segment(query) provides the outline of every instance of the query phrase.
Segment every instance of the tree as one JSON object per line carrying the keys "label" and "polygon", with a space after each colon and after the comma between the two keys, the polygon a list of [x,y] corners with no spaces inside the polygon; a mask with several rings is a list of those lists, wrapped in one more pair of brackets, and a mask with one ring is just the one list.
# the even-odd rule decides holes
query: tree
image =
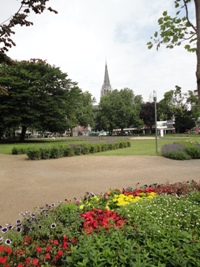
{"label": "tree", "polygon": [[184,93],[181,92],[181,87],[177,86],[176,86],[174,90],[171,90],[165,93],[164,97],[158,104],[158,115],[160,119],[165,120],[169,120],[173,118],[171,117],[175,117],[175,124],[176,132],[182,133],[189,129],[191,129],[195,124],[195,120],[193,111],[191,110],[190,109],[188,104],[191,104],[191,100],[193,99],[191,93],[189,98],[187,93],[182,94]]}
{"label": "tree", "polygon": [[94,125],[94,117],[93,108],[92,104],[96,101],[95,100],[92,96],[88,91],[81,93],[81,95],[79,104],[77,107],[77,120],[79,125],[86,127],[87,127],[89,123],[89,125],[92,126]]}
{"label": "tree", "polygon": [[[171,49],[184,43],[185,45],[185,49],[190,52],[196,52],[197,60],[196,76],[198,93],[199,105],[200,107],[200,0],[174,0],[174,4],[176,11],[175,16],[170,16],[167,11],[164,11],[162,17],[158,19],[158,24],[160,28],[158,34],[157,30],[154,34],[154,37],[151,37],[152,41],[147,43],[149,49],[153,48],[153,43],[155,43],[158,50],[163,43],[166,47]],[[196,17],[196,25],[193,24],[190,18],[189,9],[189,5],[194,4]]]}
{"label": "tree", "polygon": [[146,102],[148,103],[144,103],[141,105],[140,118],[142,121],[143,119],[144,125],[145,125],[149,127],[151,132],[152,130],[152,126],[155,125],[155,110],[154,103]]}
{"label": "tree", "polygon": [[141,96],[135,96],[132,90],[127,88],[120,90],[114,90],[107,95],[101,98],[99,107],[99,111],[97,115],[97,119],[98,123],[103,129],[108,130],[111,136],[114,128],[120,128],[122,133],[126,127],[139,127],[142,123],[139,117],[142,98]]}
{"label": "tree", "polygon": [[92,104],[94,100],[89,92],[84,92],[84,93],[77,87],[75,87],[71,92],[70,90],[68,98],[67,115],[67,126],[71,131],[71,136],[73,133],[72,129],[78,124],[87,128],[88,124],[93,125],[94,123],[94,117]]}
{"label": "tree", "polygon": [[0,45],[1,43],[0,51],[0,64],[2,59],[4,63],[6,58],[4,54],[6,52],[8,52],[9,48],[16,45],[14,41],[11,38],[11,36],[16,33],[13,29],[16,25],[25,26],[27,27],[33,25],[33,22],[29,21],[28,17],[31,11],[32,11],[36,14],[41,14],[46,10],[50,10],[48,11],[56,13],[58,12],[50,7],[46,7],[48,1],[50,0],[21,0],[20,6],[16,13],[5,21],[0,24]]}
{"label": "tree", "polygon": [[0,114],[1,126],[3,125],[5,129],[21,127],[22,131],[20,137],[20,141],[24,140],[26,131],[29,126],[43,131],[47,130],[53,132],[62,132],[66,130],[67,124],[67,110],[70,106],[70,93],[77,89],[77,84],[69,79],[67,79],[67,74],[61,72],[59,68],[52,66],[41,60],[33,59],[29,61],[14,62],[16,63],[10,66],[3,64],[0,67],[1,76],[0,77],[0,85],[6,88],[8,92],[8,95],[0,95]]}

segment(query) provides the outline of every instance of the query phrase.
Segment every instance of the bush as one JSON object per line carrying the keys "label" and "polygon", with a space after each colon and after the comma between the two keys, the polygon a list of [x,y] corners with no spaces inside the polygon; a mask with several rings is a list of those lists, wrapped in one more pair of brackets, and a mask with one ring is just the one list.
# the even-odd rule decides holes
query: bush
{"label": "bush", "polygon": [[[67,146],[63,146],[59,145],[51,147],[46,147],[38,148],[36,147],[29,150],[29,152],[25,153],[28,155],[29,159],[45,159],[54,158],[67,157],[75,155],[79,155],[83,154],[83,155],[91,153],[95,153],[108,150],[117,149],[120,147],[122,148],[130,146],[130,142],[125,141],[121,141],[121,142],[112,143],[108,143],[88,144],[72,144]],[[18,152],[19,154],[19,149],[13,148],[13,153],[17,154]]]}
{"label": "bush", "polygon": [[50,158],[58,158],[63,157],[64,151],[62,146],[54,146],[50,149],[51,153]]}
{"label": "bush", "polygon": [[174,144],[167,144],[163,146],[161,150],[162,156],[166,157],[167,158],[178,160],[186,160],[190,159],[190,157],[187,153],[185,148],[184,145],[180,144],[172,143]]}
{"label": "bush", "polygon": [[191,158],[194,159],[200,159],[200,145],[198,143],[192,142],[184,142],[183,144],[185,147],[186,151]]}
{"label": "bush", "polygon": [[182,160],[195,159],[200,159],[200,144],[196,142],[190,142],[182,141],[182,142],[164,145],[161,150],[162,154],[162,156],[172,159]]}
{"label": "bush", "polygon": [[65,157],[69,157],[74,156],[74,151],[71,146],[66,146],[65,148],[64,146],[63,153],[64,158]]}
{"label": "bush", "polygon": [[41,155],[41,159],[49,159],[51,156],[51,149],[48,147],[44,147],[46,148],[42,148],[40,149]]}
{"label": "bush", "polygon": [[89,154],[90,152],[91,145],[89,144],[82,144],[81,147],[81,153],[85,155],[85,154]]}
{"label": "bush", "polygon": [[90,153],[94,153],[99,152],[97,144],[91,144],[90,147]]}
{"label": "bush", "polygon": [[22,149],[22,147],[16,148],[18,147],[13,147],[12,152],[13,155],[25,154],[27,150],[28,149],[23,147]]}
{"label": "bush", "polygon": [[29,159],[34,160],[40,160],[41,158],[41,150],[40,148],[32,147],[34,148],[29,148],[26,153]]}

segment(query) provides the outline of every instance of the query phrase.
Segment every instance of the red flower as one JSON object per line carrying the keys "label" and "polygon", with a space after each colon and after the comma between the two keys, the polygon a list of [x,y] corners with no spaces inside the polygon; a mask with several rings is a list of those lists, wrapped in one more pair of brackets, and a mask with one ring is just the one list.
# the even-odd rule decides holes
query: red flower
{"label": "red flower", "polygon": [[50,252],[51,248],[51,246],[47,246],[46,248],[46,252]]}
{"label": "red flower", "polygon": [[41,247],[37,247],[36,250],[38,253],[42,252],[42,248]]}
{"label": "red flower", "polygon": [[5,250],[9,255],[12,251],[13,250],[9,247],[6,247]]}
{"label": "red flower", "polygon": [[45,260],[52,258],[51,257],[49,253],[48,252],[45,256]]}
{"label": "red flower", "polygon": [[25,243],[26,241],[27,243],[31,241],[31,237],[27,236],[25,239]]}
{"label": "red flower", "polygon": [[20,264],[18,265],[16,266],[18,267],[25,267],[21,264]]}
{"label": "red flower", "polygon": [[32,263],[34,264],[32,265],[37,265],[39,261],[39,259],[33,259]]}
{"label": "red flower", "polygon": [[71,241],[72,244],[76,244],[77,243],[77,239],[75,238],[74,237]]}
{"label": "red flower", "polygon": [[4,264],[5,262],[6,264],[7,258],[8,257],[1,257],[0,255],[0,263]]}
{"label": "red flower", "polygon": [[5,247],[4,246],[0,246],[0,252],[3,251],[4,251]]}
{"label": "red flower", "polygon": [[32,259],[28,258],[26,260],[26,264],[29,264],[31,260]]}
{"label": "red flower", "polygon": [[63,253],[63,251],[62,250],[58,250],[57,255],[55,256],[60,257],[61,257]]}

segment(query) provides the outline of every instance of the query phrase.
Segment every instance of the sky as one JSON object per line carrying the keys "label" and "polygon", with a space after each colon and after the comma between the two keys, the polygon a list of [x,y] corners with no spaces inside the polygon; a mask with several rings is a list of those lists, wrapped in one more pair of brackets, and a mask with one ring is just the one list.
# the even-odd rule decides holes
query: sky
{"label": "sky", "polygon": [[[17,45],[9,50],[8,54],[12,59],[19,60],[28,60],[32,58],[39,58],[45,60],[50,64],[60,68],[62,72],[67,73],[69,78],[76,82],[83,92],[88,91],[96,100],[98,104],[100,100],[100,93],[104,78],[105,64],[107,62],[110,81],[113,90],[116,89],[120,90],[126,88],[132,89],[135,95],[141,95],[144,102],[150,101],[154,89],[156,92],[158,101],[163,99],[165,92],[175,89],[175,85],[181,86],[183,93],[196,89],[196,79],[195,75],[196,67],[196,57],[195,53],[189,53],[182,47],[177,47],[174,49],[167,49],[163,47],[157,51],[156,48],[149,50],[146,45],[155,31],[159,29],[157,21],[161,16],[163,11],[168,10],[169,14],[174,14],[173,0],[60,0],[50,0],[47,5],[57,10],[58,14],[46,11],[42,14],[38,15],[31,13],[29,18],[35,25],[28,27],[22,27],[18,26],[14,28],[15,34],[12,38]],[[18,10],[21,0],[0,0],[0,22],[4,21],[14,14]],[[191,6],[190,14],[193,19],[194,11]]]}

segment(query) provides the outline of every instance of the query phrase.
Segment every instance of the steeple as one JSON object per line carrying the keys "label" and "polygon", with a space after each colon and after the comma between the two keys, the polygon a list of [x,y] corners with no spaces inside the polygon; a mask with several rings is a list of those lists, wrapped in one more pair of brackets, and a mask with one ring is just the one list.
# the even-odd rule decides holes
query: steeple
{"label": "steeple", "polygon": [[112,88],[111,88],[108,72],[107,63],[106,61],[105,68],[104,82],[101,89],[101,97],[105,96],[106,94],[107,96],[107,93],[112,91]]}

